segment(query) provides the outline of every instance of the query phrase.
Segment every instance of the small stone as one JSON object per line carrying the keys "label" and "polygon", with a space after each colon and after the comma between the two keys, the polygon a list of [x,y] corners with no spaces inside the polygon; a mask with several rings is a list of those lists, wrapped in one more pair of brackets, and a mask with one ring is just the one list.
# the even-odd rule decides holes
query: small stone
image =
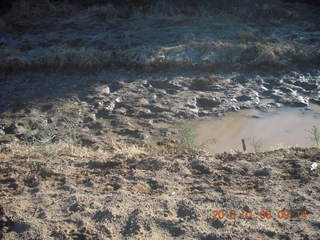
{"label": "small stone", "polygon": [[143,98],[139,99],[138,103],[141,105],[149,105],[149,101],[147,99]]}
{"label": "small stone", "polygon": [[105,95],[106,94],[110,94],[110,88],[108,87],[107,86],[104,90]]}
{"label": "small stone", "polygon": [[152,94],[151,97],[152,100],[157,100],[157,98],[158,98],[156,94]]}
{"label": "small stone", "polygon": [[110,112],[113,111],[114,107],[115,109],[115,104],[116,103],[112,102],[104,108],[105,110]]}
{"label": "small stone", "polygon": [[123,107],[119,108],[115,110],[116,113],[125,114],[127,111],[127,109]]}

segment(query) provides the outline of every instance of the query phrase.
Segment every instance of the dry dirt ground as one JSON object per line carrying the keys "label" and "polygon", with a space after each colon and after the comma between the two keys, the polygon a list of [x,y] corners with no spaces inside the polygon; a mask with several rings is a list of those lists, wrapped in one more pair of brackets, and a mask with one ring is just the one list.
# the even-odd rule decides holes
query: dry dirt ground
{"label": "dry dirt ground", "polygon": [[224,3],[225,8],[176,9],[167,1],[160,1],[147,13],[137,10],[128,15],[110,6],[98,6],[82,10],[68,5],[39,4],[31,5],[26,1],[17,1],[18,5],[0,20],[0,239],[185,239],[216,240],[223,239],[300,239],[320,240],[319,172],[309,170],[312,163],[320,161],[320,150],[293,148],[261,153],[211,155],[206,152],[182,147],[174,138],[177,133],[174,124],[180,121],[215,115],[221,116],[226,112],[255,107],[265,111],[285,105],[308,107],[310,103],[320,104],[320,33],[319,8],[296,4],[286,5],[276,1],[230,8]]}
{"label": "dry dirt ground", "polygon": [[[70,146],[56,146],[40,153],[36,148],[27,150],[20,147],[9,145],[1,147],[0,183],[1,193],[0,203],[1,207],[1,238],[6,239],[198,239],[204,240],[223,239],[304,239],[316,240],[320,238],[320,200],[319,173],[310,170],[310,163],[320,161],[320,150],[316,148],[310,149],[289,149],[263,153],[233,154],[222,154],[213,156],[205,152],[185,149],[178,150],[166,145],[160,145],[156,147],[146,147],[130,151],[133,155],[115,154],[88,150],[70,149]],[[228,211],[224,216],[220,210]]]}

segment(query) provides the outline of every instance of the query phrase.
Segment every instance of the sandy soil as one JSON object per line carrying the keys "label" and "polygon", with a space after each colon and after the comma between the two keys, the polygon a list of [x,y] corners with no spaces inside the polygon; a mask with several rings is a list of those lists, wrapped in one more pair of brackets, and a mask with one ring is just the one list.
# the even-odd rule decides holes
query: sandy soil
{"label": "sandy soil", "polygon": [[[320,218],[319,173],[309,171],[311,163],[320,160],[320,149],[294,149],[255,154],[223,154],[212,156],[207,153],[188,150],[178,151],[159,147],[156,152],[134,156],[130,158],[123,155],[83,157],[68,156],[61,154],[56,157],[49,157],[28,158],[24,155],[10,154],[2,155],[0,168],[1,206],[1,234],[3,239],[207,239],[319,239]],[[226,216],[213,212],[220,210],[229,210]],[[283,210],[289,210],[290,217],[284,214]]]}

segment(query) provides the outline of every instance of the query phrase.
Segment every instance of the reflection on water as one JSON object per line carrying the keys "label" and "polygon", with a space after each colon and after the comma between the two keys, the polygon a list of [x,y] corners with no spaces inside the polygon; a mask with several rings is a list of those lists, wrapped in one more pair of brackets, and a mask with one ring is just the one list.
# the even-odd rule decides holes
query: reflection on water
{"label": "reflection on water", "polygon": [[313,126],[320,127],[320,107],[316,105],[312,105],[311,110],[307,110],[299,108],[283,108],[272,113],[266,113],[255,110],[243,110],[238,112],[230,113],[221,118],[216,118],[208,120],[204,120],[193,123],[197,132],[198,136],[196,140],[199,143],[204,142],[208,139],[215,138],[215,143],[208,145],[207,150],[213,153],[236,150],[242,151],[241,139],[245,139],[247,151],[254,151],[275,149],[278,146],[299,146],[303,147],[312,146],[316,143],[310,139],[312,135],[309,133]]}

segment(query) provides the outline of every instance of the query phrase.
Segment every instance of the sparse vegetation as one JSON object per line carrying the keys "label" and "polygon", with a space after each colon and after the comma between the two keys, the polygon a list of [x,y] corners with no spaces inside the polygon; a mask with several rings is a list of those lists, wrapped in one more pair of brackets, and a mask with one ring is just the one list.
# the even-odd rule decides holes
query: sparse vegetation
{"label": "sparse vegetation", "polygon": [[310,140],[314,143],[316,147],[319,147],[320,145],[320,130],[317,126],[313,126],[311,130],[309,130],[310,138]]}
{"label": "sparse vegetation", "polygon": [[258,139],[257,139],[254,137],[250,137],[249,140],[249,142],[252,147],[255,153],[256,152],[262,152],[263,150],[263,145],[262,140]]}
{"label": "sparse vegetation", "polygon": [[179,149],[194,149],[192,150],[204,149],[208,144],[216,142],[215,141],[215,139],[209,139],[201,143],[197,143],[196,139],[197,135],[196,131],[195,131],[194,127],[190,126],[184,126],[177,135],[177,141],[176,148]]}
{"label": "sparse vegetation", "polygon": [[[116,39],[111,38],[113,34],[107,31],[104,37],[98,36],[96,41],[91,41],[96,37],[91,35],[68,40],[64,42],[55,42],[51,39],[36,46],[30,46],[26,44],[17,49],[4,45],[0,50],[1,61],[0,66],[1,71],[11,73],[22,71],[61,71],[65,70],[88,71],[101,71],[112,67],[143,68],[157,71],[166,68],[194,68],[208,70],[217,67],[231,71],[251,69],[262,70],[276,70],[281,71],[290,69],[295,65],[309,65],[319,63],[320,53],[318,47],[311,43],[298,41],[286,41],[279,36],[272,33],[266,36],[257,28],[249,27],[246,23],[239,24],[243,18],[248,16],[248,12],[254,15],[260,16],[259,11],[268,12],[267,18],[274,16],[273,3],[260,6],[255,5],[241,8],[246,14],[237,10],[242,1],[229,1],[225,3],[221,1],[215,1],[204,7],[202,1],[186,4],[181,2],[159,1],[146,3],[140,2],[134,9],[125,3],[121,4],[115,1],[92,1],[80,13],[75,6],[65,3],[51,3],[47,1],[32,2],[23,0],[15,2],[11,12],[2,17],[1,23],[8,32],[19,35],[33,27],[32,18],[59,17],[62,13],[70,15],[71,8],[73,10],[75,19],[61,25],[86,27],[87,22],[78,20],[79,14],[94,18],[103,24],[109,24],[107,20],[122,19],[124,24],[120,29],[121,33]],[[130,25],[126,24],[126,18],[150,18],[140,29],[148,28],[154,24],[163,22],[160,27],[171,26],[177,28],[175,40],[171,38],[169,42],[156,43],[158,37],[152,36],[148,39],[148,33],[144,40],[128,37],[129,33],[135,33],[136,24]],[[190,24],[190,28],[199,28],[199,24],[214,31],[219,35],[221,31],[228,31],[237,34],[239,42],[214,39],[198,41],[198,37],[185,37],[186,33],[178,28]],[[210,22],[197,18],[195,23],[188,21],[185,16],[209,17]],[[107,46],[114,46],[112,50],[100,49],[96,45]],[[120,37],[127,44],[117,46]],[[64,45],[68,42],[71,47]],[[94,42],[92,45],[87,42]],[[182,44],[181,39],[185,39]]]}
{"label": "sparse vegetation", "polygon": [[139,155],[147,155],[148,153],[147,149],[145,146],[141,146],[137,144],[133,144],[119,143],[113,142],[112,147],[115,154],[119,154],[123,155],[127,157],[131,157]]}
{"label": "sparse vegetation", "polygon": [[26,131],[22,135],[22,139],[27,143],[33,145],[43,145],[60,142],[69,142],[76,145],[80,144],[77,131],[77,123],[76,119],[71,116],[72,115],[62,111],[59,111],[56,115],[49,120],[45,117],[41,115],[34,119],[28,122],[24,127]]}

